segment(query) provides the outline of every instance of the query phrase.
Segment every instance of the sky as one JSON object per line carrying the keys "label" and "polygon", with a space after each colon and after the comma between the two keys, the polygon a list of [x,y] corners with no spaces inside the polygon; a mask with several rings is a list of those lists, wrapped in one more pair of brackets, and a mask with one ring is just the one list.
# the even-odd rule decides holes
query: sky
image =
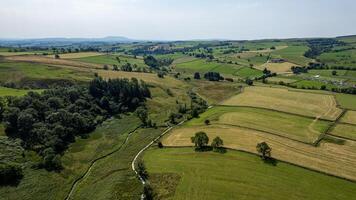
{"label": "sky", "polygon": [[290,38],[313,37],[329,37],[356,34],[356,0],[351,0],[0,0],[0,38],[37,38],[60,37],[88,37],[123,36],[136,39],[155,40],[179,40],[202,39],[240,39]]}

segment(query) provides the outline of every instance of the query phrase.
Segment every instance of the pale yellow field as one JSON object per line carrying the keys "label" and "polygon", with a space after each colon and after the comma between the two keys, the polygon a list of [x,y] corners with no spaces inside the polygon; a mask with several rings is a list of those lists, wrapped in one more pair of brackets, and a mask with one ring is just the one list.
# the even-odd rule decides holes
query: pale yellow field
{"label": "pale yellow field", "polygon": [[352,111],[350,110],[346,112],[344,116],[340,119],[340,122],[350,123],[351,124],[355,124],[356,126],[356,111]]}
{"label": "pale yellow field", "polygon": [[342,110],[336,107],[336,101],[332,95],[326,95],[309,93],[290,91],[287,89],[282,88],[260,87],[246,87],[242,93],[234,96],[231,98],[223,102],[222,105],[239,106],[249,106],[266,108],[313,117],[328,119],[333,120],[337,118],[341,114]]}
{"label": "pale yellow field", "polygon": [[224,146],[227,147],[251,152],[256,153],[256,144],[263,141],[267,142],[272,149],[272,156],[278,159],[293,163],[299,165],[350,179],[356,180],[356,153],[356,142],[351,141],[347,141],[342,145],[332,143],[322,142],[319,147],[316,147],[277,136],[253,130],[229,126],[227,125],[213,125],[209,126],[183,127],[175,129],[161,140],[165,146],[192,146],[191,139],[189,138],[199,131],[205,131],[208,135],[210,139],[209,144],[214,137],[218,136],[222,138],[224,142]]}
{"label": "pale yellow field", "polygon": [[262,70],[265,68],[266,68],[272,72],[274,72],[278,74],[286,73],[287,72],[291,72],[291,67],[296,65],[294,64],[289,62],[286,62],[282,63],[267,63],[256,67],[257,69]]}
{"label": "pale yellow field", "polygon": [[337,124],[333,129],[331,132],[331,134],[338,136],[344,137],[345,138],[349,138],[355,140],[356,140],[356,125],[342,124]]}
{"label": "pale yellow field", "polygon": [[[103,53],[95,52],[80,52],[78,53],[73,53],[59,54],[60,58],[63,59],[72,59],[86,57],[94,56],[103,55]],[[46,57],[54,58],[54,55],[47,55]]]}
{"label": "pale yellow field", "polygon": [[15,61],[31,62],[47,64],[54,65],[62,65],[78,67],[91,68],[102,68],[102,65],[81,62],[69,60],[62,59],[58,59],[50,58],[45,56],[41,56],[30,55],[26,56],[16,56],[6,57],[6,60]]}

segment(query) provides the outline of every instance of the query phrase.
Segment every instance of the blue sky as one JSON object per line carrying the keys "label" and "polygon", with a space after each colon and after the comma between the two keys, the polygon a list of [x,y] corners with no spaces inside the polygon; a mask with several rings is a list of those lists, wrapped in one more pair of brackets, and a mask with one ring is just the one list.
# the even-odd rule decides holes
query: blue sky
{"label": "blue sky", "polygon": [[89,37],[122,36],[138,39],[172,40],[191,39],[251,39],[274,38],[313,37],[323,37],[356,34],[356,0],[350,0],[211,0],[0,0],[0,38],[28,38],[51,37]]}

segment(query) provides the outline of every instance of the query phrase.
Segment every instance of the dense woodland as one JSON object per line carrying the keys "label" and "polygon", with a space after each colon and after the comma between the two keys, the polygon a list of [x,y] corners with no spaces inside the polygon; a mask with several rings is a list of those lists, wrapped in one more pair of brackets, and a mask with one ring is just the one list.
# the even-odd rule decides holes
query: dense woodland
{"label": "dense woodland", "polygon": [[8,99],[7,106],[3,113],[3,119],[6,129],[6,134],[12,138],[21,138],[23,146],[27,149],[33,150],[43,157],[43,161],[38,167],[43,167],[49,170],[57,170],[61,169],[60,154],[67,148],[68,144],[74,142],[77,136],[86,137],[99,124],[104,120],[114,115],[134,110],[144,102],[146,98],[150,98],[151,94],[146,84],[135,79],[130,80],[126,79],[110,79],[106,81],[99,77],[90,82],[89,86],[83,86],[61,87],[54,89],[47,90],[40,94],[34,92],[30,92],[23,97],[14,97]]}

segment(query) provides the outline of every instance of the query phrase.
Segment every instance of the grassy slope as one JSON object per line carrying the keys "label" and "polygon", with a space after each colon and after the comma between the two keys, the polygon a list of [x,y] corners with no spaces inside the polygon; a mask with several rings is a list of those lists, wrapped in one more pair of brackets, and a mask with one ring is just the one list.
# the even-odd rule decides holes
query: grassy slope
{"label": "grassy slope", "polygon": [[272,199],[276,200],[281,199],[312,199],[331,199],[348,199],[353,195],[356,188],[356,184],[340,179],[328,176],[280,162],[275,166],[264,163],[259,157],[245,153],[233,151],[229,151],[225,154],[220,154],[211,152],[199,153],[194,152],[191,148],[171,148],[167,149],[160,149],[150,150],[145,153],[144,159],[149,173],[175,173],[180,175],[181,177],[173,199]]}
{"label": "grassy slope", "polygon": [[[17,187],[0,187],[0,196],[6,199],[39,199],[64,199],[68,192],[74,180],[82,175],[89,165],[92,160],[106,154],[119,147],[126,137],[128,132],[134,129],[139,124],[139,120],[135,117],[128,116],[121,119],[113,119],[106,122],[92,133],[88,139],[79,139],[71,145],[62,158],[62,161],[65,169],[58,173],[41,170],[31,169],[29,166],[25,168],[23,179]],[[28,157],[29,160],[34,159],[33,157]]]}
{"label": "grassy slope", "polygon": [[306,66],[306,65],[312,60],[303,56],[304,54],[308,49],[308,47],[306,46],[289,46],[286,48],[274,51],[271,53],[273,57],[281,57],[288,60],[290,62],[300,65]]}
{"label": "grassy slope", "polygon": [[17,89],[2,87],[0,85],[0,96],[22,96],[26,94],[30,91],[38,92],[42,92],[44,90],[31,90]]}
{"label": "grassy slope", "polygon": [[[143,59],[138,59],[140,58],[135,59],[132,57],[116,55],[101,55],[97,56],[93,56],[85,57],[75,59],[73,60],[79,61],[97,64],[104,64],[113,65],[115,64],[120,66],[126,63],[135,64],[139,66],[140,67],[146,67],[146,65],[144,63]],[[120,64],[116,59],[116,57],[119,57],[120,59]]]}

